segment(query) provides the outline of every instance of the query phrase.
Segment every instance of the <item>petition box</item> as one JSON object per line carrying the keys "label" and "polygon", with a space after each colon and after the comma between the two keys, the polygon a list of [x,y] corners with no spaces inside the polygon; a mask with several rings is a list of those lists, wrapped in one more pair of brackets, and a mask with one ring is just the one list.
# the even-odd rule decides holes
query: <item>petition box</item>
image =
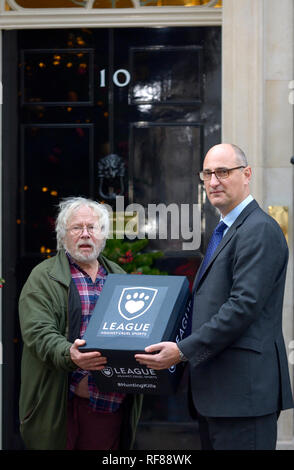
{"label": "petition box", "polygon": [[191,330],[191,298],[188,279],[183,276],[108,274],[103,288],[96,305],[84,336],[86,344],[79,349],[84,352],[88,351],[99,350],[108,360],[107,366],[101,371],[93,372],[98,388],[103,391],[118,391],[124,393],[136,393],[169,394],[175,392],[183,372],[186,363],[180,363],[167,370],[155,371],[139,364],[134,357],[135,353],[143,352],[146,346],[164,341],[173,341],[178,342],[189,334]]}

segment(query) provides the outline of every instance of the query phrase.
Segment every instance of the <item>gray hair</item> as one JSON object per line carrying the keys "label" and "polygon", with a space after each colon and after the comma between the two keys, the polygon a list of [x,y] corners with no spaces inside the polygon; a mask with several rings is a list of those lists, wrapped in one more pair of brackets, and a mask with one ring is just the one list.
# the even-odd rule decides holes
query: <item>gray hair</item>
{"label": "gray hair", "polygon": [[246,168],[248,165],[248,163],[247,158],[244,152],[241,148],[234,144],[230,144],[233,149],[235,153],[235,155],[237,159],[237,163],[241,163],[240,164],[245,166]]}
{"label": "gray hair", "polygon": [[100,227],[102,236],[104,239],[104,246],[108,236],[110,223],[109,218],[109,213],[107,209],[104,205],[90,199],[87,199],[83,197],[70,197],[62,200],[59,204],[59,212],[56,221],[55,229],[56,233],[57,245],[57,250],[64,248],[64,238],[66,234],[67,224],[69,219],[74,211],[78,210],[81,206],[86,206],[92,209],[99,218]]}

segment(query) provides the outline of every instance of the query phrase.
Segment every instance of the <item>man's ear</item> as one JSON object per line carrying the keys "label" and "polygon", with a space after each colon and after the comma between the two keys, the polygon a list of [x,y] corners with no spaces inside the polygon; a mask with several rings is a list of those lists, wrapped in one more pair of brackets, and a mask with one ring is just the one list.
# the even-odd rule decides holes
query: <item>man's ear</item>
{"label": "man's ear", "polygon": [[248,180],[248,184],[250,182],[252,174],[252,170],[250,166],[247,166],[243,171],[244,174]]}

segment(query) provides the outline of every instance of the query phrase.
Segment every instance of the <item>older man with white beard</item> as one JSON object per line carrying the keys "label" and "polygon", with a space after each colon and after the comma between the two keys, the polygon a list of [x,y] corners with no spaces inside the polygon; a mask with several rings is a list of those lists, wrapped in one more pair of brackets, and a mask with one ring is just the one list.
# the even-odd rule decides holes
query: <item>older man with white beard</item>
{"label": "older man with white beard", "polygon": [[55,256],[44,261],[34,268],[22,290],[19,303],[20,322],[23,340],[22,374],[20,400],[20,430],[27,449],[107,450],[130,449],[133,445],[136,427],[140,416],[142,397],[138,395],[128,395],[117,393],[102,393],[97,387],[95,380],[95,371],[101,370],[108,360],[98,351],[81,353],[78,348],[85,343],[82,338],[108,273],[123,273],[122,269],[102,255],[109,229],[109,218],[107,210],[103,205],[88,199],[78,197],[66,199],[61,203],[56,225],[57,252]]}

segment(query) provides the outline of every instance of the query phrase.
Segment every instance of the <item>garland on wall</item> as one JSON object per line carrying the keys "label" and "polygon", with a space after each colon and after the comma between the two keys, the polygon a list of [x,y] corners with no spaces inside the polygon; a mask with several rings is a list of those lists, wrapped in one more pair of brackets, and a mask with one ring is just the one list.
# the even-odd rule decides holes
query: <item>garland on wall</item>
{"label": "garland on wall", "polygon": [[127,273],[132,274],[157,275],[165,275],[169,273],[160,270],[153,265],[157,259],[163,257],[163,253],[159,251],[146,252],[145,249],[148,244],[148,240],[146,239],[128,242],[120,239],[108,239],[103,253],[107,258],[121,266]]}

